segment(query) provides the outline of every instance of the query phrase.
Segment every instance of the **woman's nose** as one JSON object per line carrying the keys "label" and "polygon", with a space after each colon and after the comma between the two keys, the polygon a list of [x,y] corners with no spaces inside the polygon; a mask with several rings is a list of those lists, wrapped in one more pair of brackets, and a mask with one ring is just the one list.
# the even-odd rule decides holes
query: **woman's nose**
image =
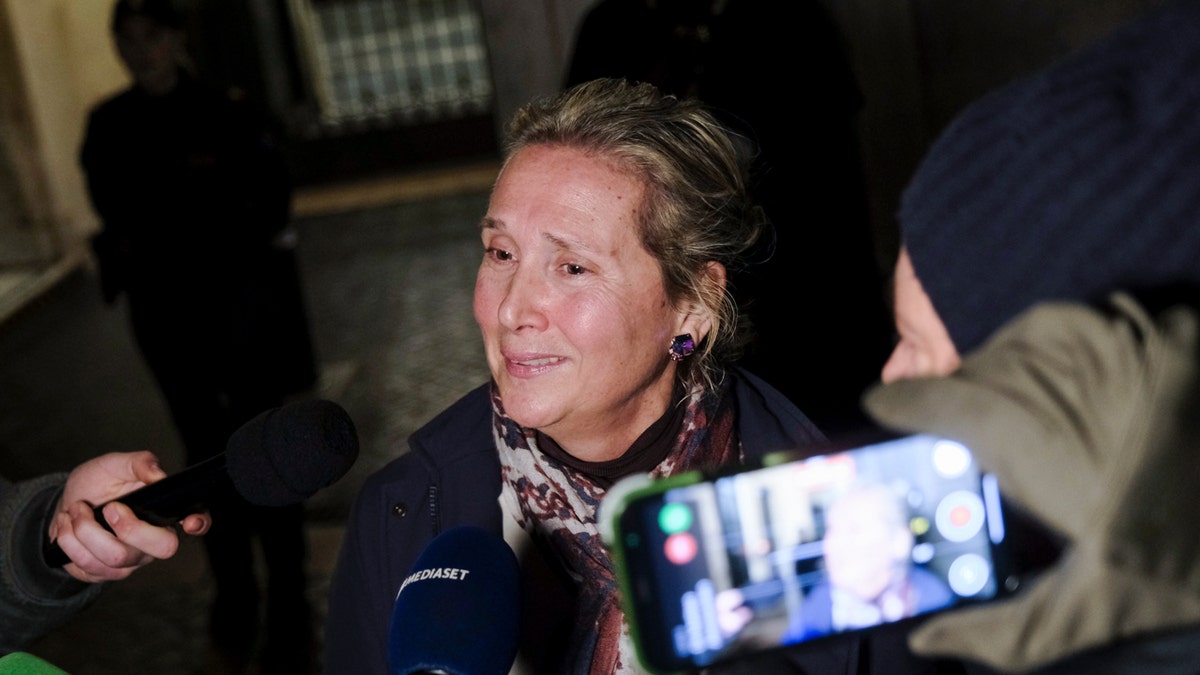
{"label": "woman's nose", "polygon": [[547,289],[538,275],[532,271],[519,269],[509,279],[501,297],[498,313],[500,324],[510,330],[515,331],[528,327],[538,329],[544,328],[548,324],[545,312],[545,305],[547,298]]}

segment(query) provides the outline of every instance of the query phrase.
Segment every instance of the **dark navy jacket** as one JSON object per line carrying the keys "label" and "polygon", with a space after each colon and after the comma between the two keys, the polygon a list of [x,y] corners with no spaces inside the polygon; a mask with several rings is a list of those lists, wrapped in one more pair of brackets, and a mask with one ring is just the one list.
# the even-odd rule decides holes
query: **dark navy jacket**
{"label": "dark navy jacket", "polygon": [[[387,632],[396,592],[418,556],[435,535],[452,526],[472,523],[502,535],[501,510],[497,501],[501,490],[500,465],[492,434],[492,411],[487,384],[470,392],[410,437],[410,451],[394,460],[367,479],[358,496],[347,525],[329,595],[324,650],[324,672],[328,675],[383,675],[387,673]],[[746,459],[756,459],[769,452],[817,446],[825,441],[823,434],[788,399],[757,377],[739,369],[731,373],[739,436]],[[790,672],[839,673],[856,672],[859,647],[853,640],[806,652],[801,660],[807,667]],[[470,640],[465,638],[463,648],[470,649]]]}

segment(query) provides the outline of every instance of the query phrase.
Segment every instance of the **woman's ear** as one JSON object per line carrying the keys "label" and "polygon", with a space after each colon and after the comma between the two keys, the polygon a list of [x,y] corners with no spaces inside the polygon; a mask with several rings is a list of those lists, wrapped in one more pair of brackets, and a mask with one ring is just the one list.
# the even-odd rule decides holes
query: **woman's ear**
{"label": "woman's ear", "polygon": [[726,269],[722,263],[710,260],[706,265],[699,290],[700,298],[690,301],[682,311],[678,334],[688,333],[692,335],[696,344],[700,343],[712,328],[713,322],[712,310],[723,302],[727,279]]}

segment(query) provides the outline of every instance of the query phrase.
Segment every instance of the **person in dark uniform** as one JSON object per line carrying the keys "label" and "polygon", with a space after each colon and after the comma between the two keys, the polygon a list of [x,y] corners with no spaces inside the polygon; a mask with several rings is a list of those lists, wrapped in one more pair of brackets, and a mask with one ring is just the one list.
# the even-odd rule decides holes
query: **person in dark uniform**
{"label": "person in dark uniform", "polygon": [[[230,434],[243,423],[315,383],[315,366],[294,253],[285,243],[290,215],[291,184],[281,152],[264,119],[249,106],[205,85],[184,64],[184,16],[166,0],[118,0],[111,24],[118,54],[134,80],[131,86],[97,105],[90,114],[80,157],[92,202],[103,227],[93,240],[104,298],[111,304],[124,296],[136,343],[162,391],[191,465],[223,451]],[[234,495],[212,506],[213,527],[204,540],[216,589],[210,627],[217,654],[230,663],[249,663],[257,640],[259,597],[252,542],[259,537],[268,573],[263,672],[304,672],[292,658],[310,633],[305,571],[307,549],[301,504],[282,508],[252,507]]]}

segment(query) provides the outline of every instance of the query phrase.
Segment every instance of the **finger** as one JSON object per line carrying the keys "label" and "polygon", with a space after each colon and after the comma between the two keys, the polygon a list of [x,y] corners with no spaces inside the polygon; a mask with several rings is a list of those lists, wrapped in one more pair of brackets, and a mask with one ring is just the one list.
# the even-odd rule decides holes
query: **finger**
{"label": "finger", "polygon": [[69,517],[67,517],[60,497],[59,501],[55,506],[48,528],[49,540],[53,542],[58,540],[62,536],[64,524],[69,524]]}
{"label": "finger", "polygon": [[180,523],[182,529],[186,534],[197,536],[206,534],[211,527],[212,523],[211,516],[207,513],[192,514],[185,517]]}
{"label": "finger", "polygon": [[87,501],[93,504],[101,504],[127,493],[144,485],[144,481],[138,479],[135,473],[138,469],[135,457],[140,454],[144,456],[142,462],[145,466],[140,470],[153,472],[150,466],[153,462],[147,460],[145,456],[153,456],[149,453],[107,453],[81,464],[71,471],[65,484],[62,499],[64,505],[69,505],[77,501]]}
{"label": "finger", "polygon": [[52,540],[67,557],[71,561],[90,559],[90,554],[77,539],[74,534],[71,518],[67,511],[63,510],[56,513],[53,518],[51,528]]}
{"label": "finger", "polygon": [[[119,532],[131,530],[129,519],[136,520],[126,506],[114,503],[105,506],[104,517],[119,535],[115,536],[97,522],[90,507],[85,503],[80,502],[70,507],[69,511],[75,536],[101,566],[109,570],[89,569],[93,574],[111,574],[118,570],[131,570],[152,560],[153,556],[122,541]],[[121,576],[128,576],[127,571]]]}
{"label": "finger", "polygon": [[85,502],[77,502],[55,517],[60,521],[57,543],[71,561],[63,569],[79,580],[91,583],[123,579],[133,571],[132,567],[119,566],[115,567],[100,556],[112,554],[111,546],[122,548],[121,544],[95,521],[90,507]]}
{"label": "finger", "polygon": [[112,549],[114,557],[105,559],[115,566],[138,566],[148,563],[152,559],[165,559],[175,555],[179,544],[178,536],[173,529],[150,524],[137,518],[129,507],[119,502],[113,502],[106,505],[103,509],[104,516],[116,535],[118,544],[124,549],[124,555],[119,555]]}
{"label": "finger", "polygon": [[167,473],[161,468],[157,458],[151,451],[140,451],[130,454],[129,460],[131,474],[139,481],[146,484],[151,484],[166,477]]}

